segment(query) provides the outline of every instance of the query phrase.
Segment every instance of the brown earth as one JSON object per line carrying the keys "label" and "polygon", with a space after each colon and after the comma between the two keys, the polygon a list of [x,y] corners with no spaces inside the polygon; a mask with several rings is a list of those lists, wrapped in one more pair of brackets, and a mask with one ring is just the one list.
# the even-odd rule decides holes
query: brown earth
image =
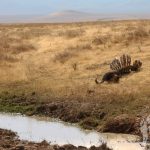
{"label": "brown earth", "polygon": [[45,141],[44,141],[40,143],[36,143],[32,142],[24,141],[19,140],[16,134],[15,133],[8,130],[4,130],[0,129],[0,150],[110,150],[104,143],[102,146],[98,147],[93,146],[90,148],[89,149],[85,147],[79,146],[80,147],[76,147],[72,145],[67,145],[61,146],[55,145],[51,145]]}
{"label": "brown earth", "polygon": [[140,133],[140,129],[139,131],[140,125],[140,117],[136,116],[138,117],[135,118],[126,114],[122,114],[112,118],[108,119],[107,119],[106,123],[103,124],[103,126],[101,126],[101,121],[108,117],[106,112],[101,111],[100,106],[97,105],[93,103],[94,104],[88,103],[83,103],[79,102],[75,104],[72,103],[74,102],[62,102],[64,103],[58,102],[54,102],[47,104],[43,104],[37,107],[35,112],[33,113],[36,114],[40,114],[52,117],[59,118],[64,121],[73,123],[77,123],[79,122],[82,127],[86,129],[95,129],[101,132],[108,132],[119,133],[134,134],[139,135]]}
{"label": "brown earth", "polygon": [[[0,108],[4,108],[0,111],[4,111],[7,110],[10,112],[21,112],[22,114],[31,115],[38,115],[51,117],[56,118],[58,118],[66,122],[74,123],[78,123],[82,127],[86,129],[94,129],[100,132],[107,132],[120,133],[133,134],[140,135],[140,120],[141,116],[137,114],[138,115],[134,116],[127,114],[123,113],[115,115],[110,115],[110,114],[109,110],[105,109],[105,103],[97,103],[95,102],[96,100],[91,101],[87,99],[84,101],[79,97],[75,99],[74,98],[54,99],[46,101],[40,102],[38,102],[38,98],[35,93],[33,93],[29,96],[25,95],[16,96],[18,95],[13,95],[12,97],[0,99]],[[110,105],[109,103],[106,105]]]}

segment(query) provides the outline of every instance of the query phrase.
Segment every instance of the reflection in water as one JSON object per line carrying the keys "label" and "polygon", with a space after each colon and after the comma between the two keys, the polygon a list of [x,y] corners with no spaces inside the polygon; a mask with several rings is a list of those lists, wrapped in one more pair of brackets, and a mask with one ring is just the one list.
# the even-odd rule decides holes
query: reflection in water
{"label": "reflection in water", "polygon": [[141,145],[140,147],[139,143],[134,143],[135,140],[136,142],[137,137],[135,136],[130,135],[114,134],[102,134],[92,131],[82,130],[78,127],[74,125],[65,123],[54,119],[51,119],[43,117],[30,117],[24,116],[17,114],[10,114],[0,113],[0,128],[5,129],[11,130],[15,132],[17,132],[18,135],[21,140],[25,140],[37,142],[42,142],[40,141],[45,140],[53,144],[63,145],[66,144],[72,144],[76,146],[84,146],[89,147],[92,145],[98,146],[103,142],[107,142],[108,146],[113,148],[113,150],[142,150]]}

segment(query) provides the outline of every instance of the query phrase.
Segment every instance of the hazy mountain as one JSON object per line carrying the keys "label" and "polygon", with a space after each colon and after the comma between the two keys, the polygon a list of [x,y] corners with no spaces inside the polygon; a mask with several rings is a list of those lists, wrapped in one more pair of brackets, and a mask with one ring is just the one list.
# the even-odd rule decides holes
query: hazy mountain
{"label": "hazy mountain", "polygon": [[134,15],[124,14],[104,14],[80,12],[79,11],[67,10],[69,11],[64,11],[60,12],[52,13],[48,15],[43,16],[37,15],[28,15],[20,16],[22,15],[10,16],[0,16],[0,23],[52,23],[69,22],[76,22],[89,21],[106,20],[115,20],[132,19],[150,19],[150,15],[146,14],[147,15],[142,14],[144,15],[138,14]]}
{"label": "hazy mountain", "polygon": [[73,22],[88,21],[93,21],[98,20],[100,16],[99,14],[95,14],[82,12],[69,10],[70,11],[66,11],[58,12],[50,14],[47,16],[40,18],[36,21],[47,22]]}

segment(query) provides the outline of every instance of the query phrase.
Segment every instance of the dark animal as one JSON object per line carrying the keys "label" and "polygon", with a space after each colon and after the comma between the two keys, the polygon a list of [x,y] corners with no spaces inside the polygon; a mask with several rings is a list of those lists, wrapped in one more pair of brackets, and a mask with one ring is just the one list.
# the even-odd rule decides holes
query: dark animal
{"label": "dark animal", "polygon": [[120,58],[120,59],[115,58],[110,65],[111,70],[113,70],[113,71],[105,73],[101,81],[99,81],[97,77],[95,80],[95,81],[97,84],[102,83],[106,81],[109,82],[118,83],[120,78],[124,75],[127,74],[128,74],[132,71],[136,72],[139,71],[140,67],[141,69],[142,63],[140,60],[135,60],[133,63],[133,65],[131,65],[131,57],[128,55],[123,54]]}
{"label": "dark animal", "polygon": [[135,60],[132,66],[131,67],[131,71],[139,71],[139,70],[142,66],[142,62],[139,60]]}
{"label": "dark animal", "polygon": [[106,73],[105,73],[101,81],[99,81],[97,77],[95,80],[95,81],[97,84],[105,82],[105,81],[110,82],[118,83],[119,81],[120,75],[116,72],[108,72]]}

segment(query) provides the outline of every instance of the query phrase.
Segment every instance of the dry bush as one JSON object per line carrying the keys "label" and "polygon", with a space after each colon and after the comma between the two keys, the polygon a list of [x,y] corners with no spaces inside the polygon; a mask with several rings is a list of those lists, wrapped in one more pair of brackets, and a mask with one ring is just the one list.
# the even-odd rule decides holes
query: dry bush
{"label": "dry bush", "polygon": [[92,46],[90,44],[84,43],[86,44],[75,45],[77,46],[71,46],[67,48],[66,47],[66,52],[71,53],[72,53],[72,56],[76,56],[78,53],[90,50],[92,49]]}
{"label": "dry bush", "polygon": [[100,69],[102,67],[110,64],[110,61],[104,61],[103,63],[99,64],[96,63],[94,64],[89,65],[85,68],[88,70],[93,70]]}
{"label": "dry bush", "polygon": [[92,64],[88,66],[87,65],[86,70],[95,70],[100,68],[100,64]]}
{"label": "dry bush", "polygon": [[77,30],[73,29],[75,30],[71,29],[70,30],[62,31],[58,33],[58,36],[65,36],[67,38],[75,38],[83,35],[85,32],[83,29],[75,29]]}
{"label": "dry bush", "polygon": [[126,38],[127,40],[131,40],[134,41],[142,39],[148,37],[149,35],[145,28],[141,27],[140,27],[135,30],[128,33],[127,32]]}
{"label": "dry bush", "polygon": [[23,39],[27,40],[32,38],[34,35],[30,32],[17,32],[16,34],[22,39]]}
{"label": "dry bush", "polygon": [[128,32],[132,32],[132,31],[136,30],[137,27],[132,25],[127,25],[127,27],[125,27],[124,31]]}
{"label": "dry bush", "polygon": [[65,51],[61,53],[60,53],[55,56],[54,61],[59,61],[60,63],[64,63],[70,59],[71,58],[77,55],[71,52]]}
{"label": "dry bush", "polygon": [[109,35],[100,35],[102,36],[98,36],[93,39],[92,42],[94,45],[103,45],[104,43],[104,45],[110,41],[111,40],[111,36]]}
{"label": "dry bush", "polygon": [[74,71],[77,70],[78,66],[78,64],[77,63],[73,63],[72,66],[72,67]]}
{"label": "dry bush", "polygon": [[65,49],[65,51],[56,55],[54,59],[54,61],[58,61],[62,63],[64,63],[70,59],[71,58],[75,56],[77,56],[78,53],[83,51],[84,49],[84,51],[87,50],[91,50],[92,48],[90,44],[80,44],[82,45],[71,46]]}
{"label": "dry bush", "polygon": [[35,50],[35,48],[32,44],[26,43],[20,43],[20,44],[12,47],[13,49],[12,53],[14,54],[18,54],[24,52],[30,51],[31,50]]}
{"label": "dry bush", "polygon": [[131,44],[133,42],[140,42],[140,43],[144,41],[144,39],[148,38],[150,35],[146,28],[142,27],[139,27],[133,30],[129,30],[121,35],[118,39],[120,39],[120,42],[123,42],[127,45]]}
{"label": "dry bush", "polygon": [[148,38],[150,34],[149,33],[147,29],[143,27],[139,26],[141,27],[135,27],[129,26],[129,28],[124,28],[126,29],[119,34],[114,34],[114,35],[111,40],[111,43],[116,43],[114,44],[118,43],[127,45],[127,46],[131,44],[132,43],[138,42],[141,43],[147,38]]}
{"label": "dry bush", "polygon": [[18,59],[12,56],[6,54],[0,53],[0,62],[3,61],[11,62],[11,63],[19,61],[18,60]]}
{"label": "dry bush", "polygon": [[30,29],[26,31],[21,31],[19,32],[18,30],[17,35],[22,39],[31,39],[35,37],[48,36],[52,36],[53,35],[52,32],[53,34],[52,30],[48,29],[34,28],[36,29]]}
{"label": "dry bush", "polygon": [[113,31],[114,28],[112,26],[112,33],[108,33],[105,35],[99,35],[95,36],[93,40],[92,41],[93,44],[96,45],[104,45],[104,46],[108,44],[124,44],[128,45],[132,43],[139,42],[141,43],[142,42],[147,38],[150,36],[150,31],[146,28],[148,27],[141,26],[137,26],[139,25],[135,26],[129,25],[128,26],[122,29]]}
{"label": "dry bush", "polygon": [[15,43],[19,42],[17,43],[21,42],[17,40],[17,39],[9,37],[4,35],[5,36],[1,36],[0,39],[1,39],[0,42],[0,48],[1,50],[5,49],[3,50],[8,49],[10,48],[10,44],[17,42]]}
{"label": "dry bush", "polygon": [[80,50],[91,50],[92,48],[93,47],[89,44],[82,44],[76,47]]}
{"label": "dry bush", "polygon": [[1,37],[0,44],[0,51],[4,53],[4,54],[9,53],[10,55],[10,53],[12,54],[16,54],[32,50],[36,49],[35,48],[32,44],[26,41],[26,42],[19,38],[17,39],[18,38],[14,38],[7,36],[1,36],[0,39]]}
{"label": "dry bush", "polygon": [[66,49],[67,51],[78,52],[82,52],[84,50],[91,50],[92,48],[93,47],[89,44],[85,43],[86,44],[75,45],[77,46],[71,46]]}

